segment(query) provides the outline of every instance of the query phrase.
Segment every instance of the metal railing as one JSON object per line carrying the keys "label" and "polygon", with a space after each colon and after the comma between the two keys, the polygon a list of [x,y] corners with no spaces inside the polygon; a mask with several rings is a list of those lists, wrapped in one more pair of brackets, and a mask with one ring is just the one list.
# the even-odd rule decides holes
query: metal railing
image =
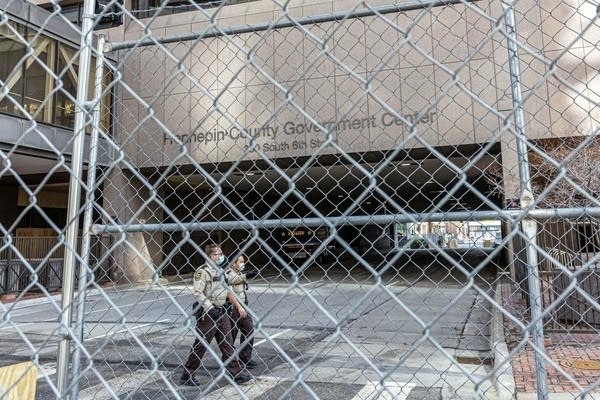
{"label": "metal railing", "polygon": [[[0,294],[27,292],[37,292],[47,290],[52,291],[62,288],[64,265],[64,248],[59,237],[15,237],[10,247],[4,248],[0,253]],[[106,248],[110,247],[110,238],[98,240],[96,236],[92,244],[90,261],[89,267],[93,274],[96,282],[100,283],[112,280],[112,260],[105,257]]]}

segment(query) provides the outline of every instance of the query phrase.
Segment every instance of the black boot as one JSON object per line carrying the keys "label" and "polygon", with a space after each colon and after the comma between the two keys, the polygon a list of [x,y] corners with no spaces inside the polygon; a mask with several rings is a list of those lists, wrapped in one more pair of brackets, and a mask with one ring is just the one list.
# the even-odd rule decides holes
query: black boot
{"label": "black boot", "polygon": [[248,382],[252,380],[253,378],[251,375],[247,374],[243,374],[236,376],[234,380],[236,384],[243,384]]}
{"label": "black boot", "polygon": [[195,378],[193,375],[186,371],[184,371],[180,377],[179,382],[180,385],[193,386],[199,386],[200,384]]}

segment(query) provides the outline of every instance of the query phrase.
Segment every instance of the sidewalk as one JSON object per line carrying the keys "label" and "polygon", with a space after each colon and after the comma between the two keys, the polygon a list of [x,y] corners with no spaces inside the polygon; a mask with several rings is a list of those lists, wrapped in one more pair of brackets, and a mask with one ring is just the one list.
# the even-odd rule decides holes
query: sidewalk
{"label": "sidewalk", "polygon": [[[549,331],[545,333],[545,347],[547,355],[560,369],[548,365],[548,398],[553,400],[572,399],[580,399],[583,391],[590,390],[596,382],[600,381],[600,336],[596,332],[584,333],[580,331],[576,333]],[[536,386],[535,352],[530,344],[531,336],[527,344],[511,357],[511,364],[514,376],[516,399],[521,400],[537,399]],[[511,315],[522,321],[528,318],[525,301],[520,294],[516,285],[508,284],[500,284],[500,288],[503,305]],[[505,316],[504,325],[505,340],[510,353],[521,344],[522,330]],[[585,399],[600,399],[600,388],[596,387]]]}

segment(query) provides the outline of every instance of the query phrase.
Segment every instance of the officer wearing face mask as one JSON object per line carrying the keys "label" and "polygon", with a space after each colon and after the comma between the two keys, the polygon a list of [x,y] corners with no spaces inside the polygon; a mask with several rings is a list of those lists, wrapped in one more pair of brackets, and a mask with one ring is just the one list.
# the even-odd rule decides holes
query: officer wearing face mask
{"label": "officer wearing face mask", "polygon": [[[231,334],[231,322],[226,310],[225,304],[227,300],[236,307],[241,307],[234,294],[228,290],[223,269],[226,261],[220,246],[215,244],[206,245],[205,251],[209,258],[209,262],[195,271],[193,282],[194,296],[196,300],[194,304],[194,314],[196,318],[196,334],[208,344],[215,338],[220,349],[222,361],[231,360],[224,366],[237,384],[245,383],[253,379],[247,371],[244,365],[239,363],[238,358],[232,358],[234,352],[233,340]],[[198,386],[199,382],[194,378],[194,373],[200,365],[201,361],[206,349],[202,341],[197,337],[194,343],[180,378],[180,383],[185,385]]]}
{"label": "officer wearing face mask", "polygon": [[[231,307],[231,314],[232,336],[233,342],[235,342],[238,332],[240,332],[240,344],[242,347],[239,353],[239,358],[242,364],[247,368],[254,368],[257,364],[251,360],[252,356],[254,337],[253,333],[254,329],[252,317],[246,313],[240,303],[239,307],[235,306]],[[246,305],[248,304],[247,293],[248,285],[247,280],[251,279],[257,275],[257,271],[245,271],[245,257],[240,255],[232,265],[227,274],[227,280],[237,298]]]}

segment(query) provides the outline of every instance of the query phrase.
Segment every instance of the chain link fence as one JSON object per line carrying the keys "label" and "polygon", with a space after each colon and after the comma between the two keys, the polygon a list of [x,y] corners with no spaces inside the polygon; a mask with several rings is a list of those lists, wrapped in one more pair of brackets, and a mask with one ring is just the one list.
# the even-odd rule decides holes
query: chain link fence
{"label": "chain link fence", "polygon": [[[423,399],[596,398],[600,396],[600,319],[598,134],[600,90],[600,4],[585,0],[559,2],[501,1],[199,1],[118,0],[65,4],[0,0],[0,186],[2,190],[0,221],[1,367],[28,360],[38,372],[37,398],[220,399]],[[193,303],[204,299],[199,281],[230,292],[232,307],[216,317],[218,347],[206,329],[208,314],[195,312]],[[0,384],[0,394],[18,398],[19,380]],[[207,349],[197,368],[189,355],[193,344]],[[245,266],[242,285],[229,274],[243,262]],[[212,279],[203,277],[207,266],[217,271]],[[219,249],[228,257],[217,269]],[[231,336],[232,320],[241,332]]]}

